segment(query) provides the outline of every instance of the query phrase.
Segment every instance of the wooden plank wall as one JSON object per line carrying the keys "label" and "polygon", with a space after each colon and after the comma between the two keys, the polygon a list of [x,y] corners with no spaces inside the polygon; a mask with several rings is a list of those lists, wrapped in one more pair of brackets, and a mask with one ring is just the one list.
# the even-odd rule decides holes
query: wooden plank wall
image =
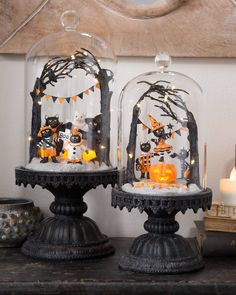
{"label": "wooden plank wall", "polygon": [[[23,54],[27,52],[32,45],[42,37],[52,32],[56,32],[62,30],[60,22],[60,15],[66,9],[73,9],[77,10],[80,16],[80,31],[86,31],[97,35],[110,42],[115,52],[119,56],[153,56],[159,51],[167,51],[171,56],[186,57],[236,57],[236,1],[232,0],[189,0],[173,1],[177,3],[168,10],[167,6],[163,11],[153,8],[149,11],[145,6],[143,18],[140,11],[125,11],[126,5],[117,6],[118,1],[125,2],[121,0],[50,0],[38,15],[37,15],[19,32],[4,46],[0,48],[0,53],[10,53]],[[0,0],[0,41],[7,37],[43,0]],[[139,17],[139,19],[134,19],[128,16],[133,13],[133,17]],[[107,4],[108,9],[99,3]],[[113,11],[118,9],[118,13]]]}

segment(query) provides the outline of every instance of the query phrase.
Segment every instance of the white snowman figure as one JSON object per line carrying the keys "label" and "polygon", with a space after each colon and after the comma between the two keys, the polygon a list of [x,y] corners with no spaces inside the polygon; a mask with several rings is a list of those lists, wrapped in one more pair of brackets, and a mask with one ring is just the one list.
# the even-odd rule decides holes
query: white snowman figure
{"label": "white snowman figure", "polygon": [[82,164],[82,157],[83,153],[86,149],[86,147],[83,143],[82,137],[81,133],[79,133],[77,128],[73,128],[72,131],[72,135],[71,133],[70,139],[68,143],[65,147],[64,149],[68,151],[68,163],[75,163]]}
{"label": "white snowman figure", "polygon": [[72,128],[78,128],[76,129],[81,130],[87,132],[88,132],[89,129],[88,126],[85,121],[86,115],[87,114],[81,113],[80,113],[76,111],[74,114],[74,117],[72,123]]}

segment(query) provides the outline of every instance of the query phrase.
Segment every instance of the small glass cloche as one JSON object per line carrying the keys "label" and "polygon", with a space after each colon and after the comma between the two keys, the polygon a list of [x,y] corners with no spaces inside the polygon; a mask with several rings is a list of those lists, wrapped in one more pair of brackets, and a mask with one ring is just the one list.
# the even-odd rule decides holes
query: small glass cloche
{"label": "small glass cloche", "polygon": [[119,188],[125,192],[133,194],[158,195],[193,194],[197,194],[205,188],[205,181],[206,175],[204,169],[206,161],[205,156],[204,118],[205,108],[204,101],[201,88],[194,80],[180,73],[170,71],[168,67],[172,61],[166,53],[162,53],[156,56],[155,61],[158,67],[157,71],[145,73],[136,77],[127,84],[122,91],[120,97],[120,103],[118,151],[118,165],[120,173],[119,180]]}
{"label": "small glass cloche", "polygon": [[[26,56],[27,125],[27,159],[26,168],[40,171],[67,172],[103,170],[116,167],[116,156],[113,151],[117,148],[116,123],[116,102],[114,96],[114,77],[116,65],[116,58],[108,44],[104,40],[87,33],[76,32],[79,20],[76,11],[65,11],[60,18],[65,31],[50,34],[40,40],[34,45]],[[116,127],[111,131],[113,123]]]}

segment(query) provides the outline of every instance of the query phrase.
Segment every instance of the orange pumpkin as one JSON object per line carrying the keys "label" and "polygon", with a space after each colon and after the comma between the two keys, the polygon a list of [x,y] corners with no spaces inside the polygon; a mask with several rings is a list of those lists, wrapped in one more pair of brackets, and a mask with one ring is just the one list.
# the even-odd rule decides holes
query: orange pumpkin
{"label": "orange pumpkin", "polygon": [[149,171],[150,179],[153,181],[163,183],[170,183],[175,181],[177,177],[177,171],[175,165],[168,163],[160,163],[156,164],[150,166]]}

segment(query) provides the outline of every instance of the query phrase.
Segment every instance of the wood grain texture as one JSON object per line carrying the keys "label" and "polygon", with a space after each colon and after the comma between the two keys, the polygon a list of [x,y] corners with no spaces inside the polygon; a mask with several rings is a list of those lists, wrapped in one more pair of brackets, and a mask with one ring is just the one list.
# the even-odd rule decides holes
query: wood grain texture
{"label": "wood grain texture", "polygon": [[140,18],[142,19],[162,16],[169,13],[174,10],[178,8],[183,2],[190,1],[188,0],[161,0],[146,4],[145,5],[145,0],[143,1],[144,3],[137,3],[131,2],[130,4],[129,0],[96,0],[97,2],[102,4],[106,7],[113,10],[113,11],[132,18]]}
{"label": "wood grain texture", "polygon": [[[43,36],[51,32],[56,32],[62,30],[60,22],[60,15],[66,9],[74,9],[78,11],[80,16],[80,31],[84,31],[96,34],[101,37],[110,42],[115,52],[119,56],[154,56],[159,51],[167,51],[171,56],[186,57],[236,57],[236,7],[232,0],[216,0],[212,1],[204,0],[196,0],[186,1],[171,12],[163,16],[144,20],[132,19],[113,12],[94,0],[51,0],[42,10],[39,14],[35,17],[3,47],[0,48],[0,53],[14,53],[23,54],[27,52],[31,46]],[[20,23],[27,17],[34,8],[38,6],[41,0],[0,0],[0,37],[1,41],[5,37]]]}
{"label": "wood grain texture", "polygon": [[46,262],[24,257],[20,252],[20,249],[8,248],[0,248],[0,294],[9,295],[15,294],[23,295],[44,294],[103,295],[107,294],[112,295],[158,295],[156,294],[187,295],[191,294],[198,295],[210,294],[213,295],[220,294],[229,295],[236,294],[236,257],[209,258],[205,259],[206,267],[201,271],[176,275],[150,275],[123,271],[118,268],[118,263],[122,255],[124,255],[130,246],[132,241],[130,238],[113,238],[112,242],[116,249],[115,255],[106,258],[87,261]]}

